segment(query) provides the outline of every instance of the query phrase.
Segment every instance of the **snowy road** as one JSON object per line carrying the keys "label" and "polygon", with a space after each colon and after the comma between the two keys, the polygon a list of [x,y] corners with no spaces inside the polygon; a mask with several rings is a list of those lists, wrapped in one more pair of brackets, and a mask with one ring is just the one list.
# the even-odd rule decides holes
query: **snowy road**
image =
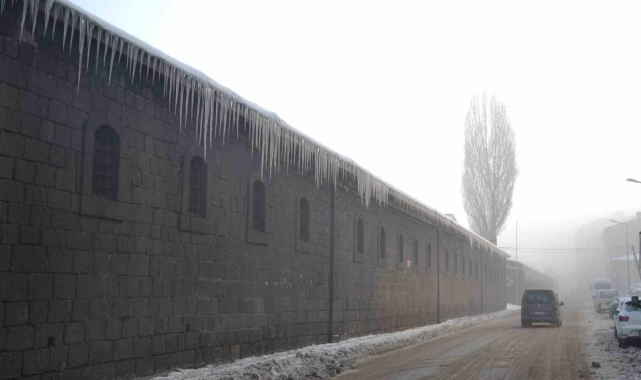
{"label": "snowy road", "polygon": [[564,312],[564,325],[560,328],[541,326],[530,328],[521,328],[519,316],[504,318],[475,326],[419,345],[396,351],[383,355],[366,357],[356,363],[352,369],[341,374],[337,379],[345,380],[360,379],[388,379],[407,380],[430,379],[577,379],[589,377],[588,359],[582,354],[582,348],[585,337],[590,329],[585,323],[583,315],[592,311],[588,307],[566,306]]}

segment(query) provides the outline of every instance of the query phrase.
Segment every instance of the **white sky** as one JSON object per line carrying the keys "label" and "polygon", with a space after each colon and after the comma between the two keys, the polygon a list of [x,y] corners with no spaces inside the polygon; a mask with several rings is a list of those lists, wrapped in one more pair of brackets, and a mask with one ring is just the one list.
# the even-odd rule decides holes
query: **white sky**
{"label": "white sky", "polygon": [[[453,213],[466,225],[460,190],[463,155],[463,133],[465,114],[472,96],[486,89],[505,101],[516,134],[519,171],[513,208],[506,231],[499,237],[499,246],[514,246],[514,220],[519,219],[519,245],[523,247],[573,247],[575,225],[617,210],[641,211],[641,186],[625,182],[626,177],[641,177],[639,110],[641,103],[641,3],[637,1],[603,2],[550,2],[406,1],[327,1],[313,3],[300,1],[112,0],[71,0],[82,7],[178,59],[198,69],[248,99],[275,112],[293,126],[335,150],[351,158],[390,183],[444,213]],[[522,254],[518,258],[540,267],[549,264],[550,254]]]}

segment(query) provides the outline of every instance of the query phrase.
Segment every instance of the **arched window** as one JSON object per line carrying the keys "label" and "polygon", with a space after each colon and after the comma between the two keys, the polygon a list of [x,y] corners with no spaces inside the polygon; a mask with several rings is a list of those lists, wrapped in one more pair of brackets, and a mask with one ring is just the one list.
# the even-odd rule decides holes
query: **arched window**
{"label": "arched window", "polygon": [[449,261],[449,252],[446,248],[445,255],[445,270],[446,272],[450,270]]}
{"label": "arched window", "polygon": [[108,126],[104,125],[97,129],[95,133],[94,146],[93,175],[92,181],[93,185],[93,194],[102,197],[113,200],[117,199],[118,188],[120,140],[115,130]]}
{"label": "arched window", "polygon": [[356,241],[356,252],[359,254],[363,254],[364,250],[364,229],[363,222],[361,218],[359,218],[357,222]]}
{"label": "arched window", "polygon": [[401,263],[403,262],[403,251],[404,245],[403,236],[404,235],[400,234],[398,240],[398,262]]}
{"label": "arched window", "polygon": [[427,252],[427,264],[427,268],[431,268],[432,260],[431,244],[428,243],[426,248]]}
{"label": "arched window", "polygon": [[254,230],[261,232],[265,232],[265,215],[266,211],[265,200],[265,188],[263,183],[259,179],[253,183],[253,207],[252,226]]}
{"label": "arched window", "polygon": [[306,242],[309,242],[309,228],[310,210],[309,203],[307,199],[303,197],[299,202],[299,240]]}
{"label": "arched window", "polygon": [[206,214],[207,174],[207,167],[202,157],[196,156],[192,158],[190,165],[190,176],[189,209],[189,213],[196,216],[205,218]]}
{"label": "arched window", "polygon": [[382,260],[383,259],[385,258],[386,246],[386,240],[385,229],[381,227],[380,231],[379,242],[379,256]]}
{"label": "arched window", "polygon": [[417,267],[418,267],[419,256],[419,252],[418,241],[416,238],[414,241],[414,266]]}
{"label": "arched window", "polygon": [[455,253],[454,256],[454,273],[458,273],[458,253]]}

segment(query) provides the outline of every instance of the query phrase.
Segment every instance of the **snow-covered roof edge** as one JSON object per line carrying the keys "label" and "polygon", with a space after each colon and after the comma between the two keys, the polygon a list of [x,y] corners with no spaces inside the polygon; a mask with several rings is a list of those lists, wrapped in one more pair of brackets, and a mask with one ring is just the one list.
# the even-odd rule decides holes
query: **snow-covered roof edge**
{"label": "snow-covered roof edge", "polygon": [[[259,150],[262,156],[261,173],[267,165],[270,172],[284,166],[297,165],[304,170],[311,170],[313,166],[317,186],[326,183],[336,184],[339,173],[344,176],[349,175],[356,180],[358,193],[366,208],[373,197],[379,204],[387,205],[390,198],[410,212],[439,220],[442,225],[449,226],[468,236],[470,244],[474,242],[501,257],[510,257],[493,244],[430,207],[414,199],[372,174],[367,170],[289,125],[275,114],[247,100],[213,80],[203,73],[169,56],[139,39],[114,26],[67,0],[23,0],[22,30],[29,13],[33,34],[38,21],[38,13],[42,6],[44,10],[44,34],[48,33],[48,26],[51,22],[52,38],[58,20],[63,20],[63,50],[68,38],[70,50],[76,34],[79,51],[79,77],[84,64],[88,71],[90,54],[96,54],[96,67],[101,60],[103,65],[109,65],[110,75],[117,54],[119,60],[125,54],[126,66],[132,81],[136,75],[152,81],[163,78],[165,96],[169,98],[170,110],[173,102],[174,111],[179,113],[179,129],[186,123],[188,113],[195,120],[198,139],[204,146],[214,138],[224,138],[234,132],[226,128],[234,128],[238,137],[239,121],[241,115],[249,126],[248,131],[251,147]],[[100,43],[96,44],[95,53],[91,51],[93,38],[112,49],[108,58],[106,47],[100,52]],[[5,0],[0,0],[0,15],[5,5]]]}

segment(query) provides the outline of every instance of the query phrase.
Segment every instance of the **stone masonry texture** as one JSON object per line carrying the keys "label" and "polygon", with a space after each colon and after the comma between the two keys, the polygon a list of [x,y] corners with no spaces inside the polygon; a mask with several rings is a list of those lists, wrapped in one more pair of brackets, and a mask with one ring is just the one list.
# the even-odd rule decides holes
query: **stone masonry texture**
{"label": "stone masonry texture", "polygon": [[[375,333],[391,332],[473,314],[502,310],[505,306],[505,258],[484,251],[434,220],[422,219],[393,204],[363,206],[353,182],[344,179],[336,186],[316,186],[313,173],[301,173],[298,168],[265,171],[262,178],[265,188],[265,232],[253,231],[253,182],[260,177],[260,154],[252,153],[245,130],[223,142],[218,138],[206,152],[205,214],[194,216],[189,211],[191,157],[202,155],[191,115],[180,131],[179,117],[163,94],[162,78],[154,83],[128,74],[124,59],[115,65],[109,82],[109,68],[90,59],[88,72],[83,67],[78,84],[78,43],[62,48],[62,22],[60,18],[53,41],[39,22],[32,37],[29,21],[20,42],[21,5],[7,6],[0,18],[0,379],[110,379],[223,362]],[[92,193],[95,132],[102,124],[114,128],[119,138],[117,192],[115,199],[107,199]],[[309,203],[309,241],[299,240],[299,200],[305,197]],[[360,218],[363,227],[362,252],[357,249],[357,226]],[[380,246],[384,229],[385,247]]]}

